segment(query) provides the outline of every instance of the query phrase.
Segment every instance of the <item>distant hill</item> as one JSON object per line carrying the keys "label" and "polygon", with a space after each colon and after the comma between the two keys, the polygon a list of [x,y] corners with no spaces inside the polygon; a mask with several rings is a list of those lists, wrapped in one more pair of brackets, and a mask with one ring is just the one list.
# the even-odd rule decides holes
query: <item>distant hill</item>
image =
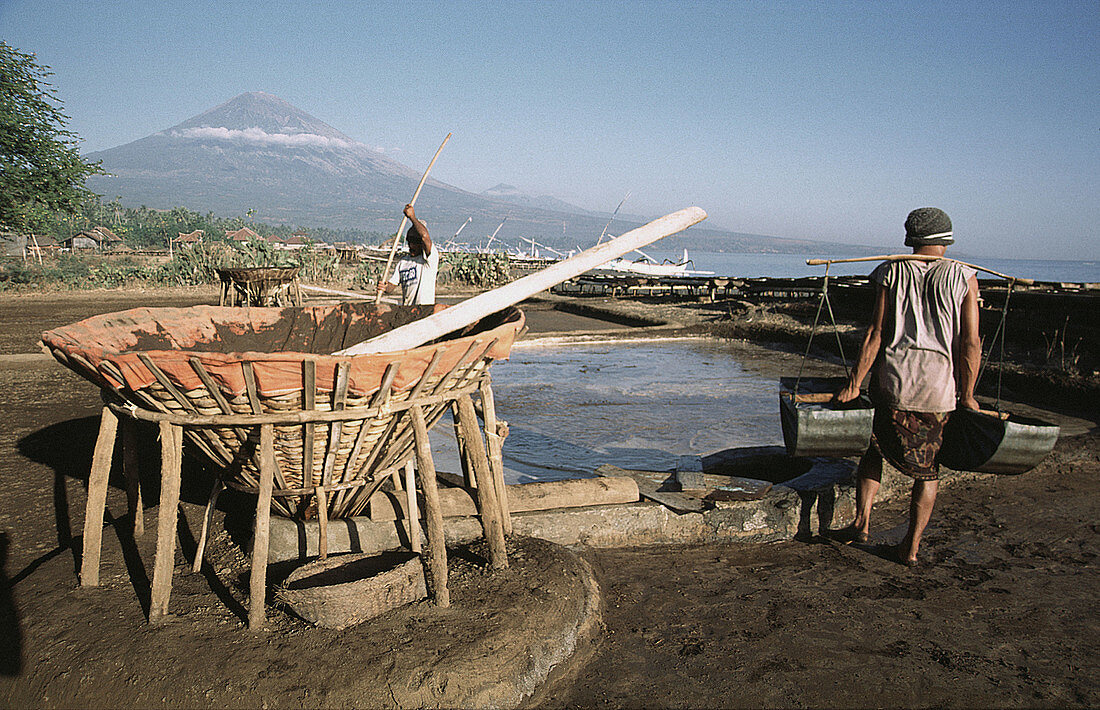
{"label": "distant hill", "polygon": [[525,207],[571,214],[576,214],[599,215],[551,196],[533,196],[520,192],[513,186],[501,183],[480,193],[482,197],[506,202]]}
{"label": "distant hill", "polygon": [[[245,215],[251,208],[255,221],[390,233],[400,224],[401,208],[413,194],[421,174],[354,140],[320,120],[273,95],[251,91],[170,128],[133,142],[86,156],[101,161],[109,176],[91,176],[87,186],[107,199],[120,196],[124,205],[164,209],[176,206],[228,216]],[[477,194],[429,178],[418,201],[418,211],[441,244],[470,219],[460,239],[475,244],[485,239],[508,217],[497,239],[517,247],[524,236],[558,248],[592,246],[611,214],[587,211],[551,197],[531,197],[503,184]],[[661,248],[676,249],[686,246],[697,250],[801,252],[811,248],[863,252],[857,247],[759,236],[695,227],[685,235],[661,241]],[[608,231],[620,235],[643,220],[617,219]]]}

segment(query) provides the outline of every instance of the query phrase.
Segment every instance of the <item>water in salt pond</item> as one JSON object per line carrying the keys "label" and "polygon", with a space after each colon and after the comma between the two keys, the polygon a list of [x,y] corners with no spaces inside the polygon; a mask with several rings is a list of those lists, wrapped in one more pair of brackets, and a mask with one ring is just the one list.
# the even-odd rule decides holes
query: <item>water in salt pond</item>
{"label": "water in salt pond", "polygon": [[[646,470],[672,470],[681,454],[707,455],[721,449],[783,444],[778,412],[778,381],[745,371],[723,342],[712,338],[593,342],[530,341],[517,343],[510,360],[493,363],[492,374],[498,417],[508,422],[510,431],[504,447],[505,478],[508,483],[588,477],[601,463]],[[432,430],[432,443],[437,469],[454,472],[460,470],[449,416]]]}

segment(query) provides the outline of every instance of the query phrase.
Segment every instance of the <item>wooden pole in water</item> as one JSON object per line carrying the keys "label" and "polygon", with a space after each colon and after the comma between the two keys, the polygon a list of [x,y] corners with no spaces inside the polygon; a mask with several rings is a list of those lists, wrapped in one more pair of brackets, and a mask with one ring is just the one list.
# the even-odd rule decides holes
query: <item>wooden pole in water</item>
{"label": "wooden pole in water", "polygon": [[1035,280],[1010,276],[987,268],[950,258],[930,255],[908,254],[893,254],[876,256],[860,257],[841,259],[808,259],[805,264],[813,266],[834,264],[876,261],[902,261],[909,260],[930,262],[944,260],[949,261],[1008,280],[1027,285],[1033,285]]}
{"label": "wooden pole in water", "polygon": [[[388,275],[392,265],[397,246],[401,238],[401,234],[408,220],[407,216],[403,216],[400,226],[395,236],[386,265],[380,277],[380,283],[384,283]],[[409,204],[414,206],[430,171],[443,148],[449,140],[452,134],[448,133],[433,157],[422,177]],[[376,297],[375,303],[381,303],[381,294],[379,293]]]}
{"label": "wooden pole in water", "polygon": [[629,252],[681,231],[705,219],[707,215],[700,207],[690,207],[660,218],[600,245],[591,248],[573,257],[556,263],[547,268],[490,291],[481,294],[427,317],[389,331],[379,336],[335,353],[337,355],[357,355],[410,349],[471,324],[485,317]]}

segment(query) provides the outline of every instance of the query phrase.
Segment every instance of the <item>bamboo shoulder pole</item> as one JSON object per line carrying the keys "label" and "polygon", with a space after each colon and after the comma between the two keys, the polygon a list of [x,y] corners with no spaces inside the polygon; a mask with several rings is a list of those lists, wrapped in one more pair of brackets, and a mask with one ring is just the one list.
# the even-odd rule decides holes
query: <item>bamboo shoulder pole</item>
{"label": "bamboo shoulder pole", "polygon": [[374,338],[335,353],[337,355],[355,355],[404,350],[417,347],[436,338],[464,327],[560,283],[584,273],[624,254],[686,229],[708,217],[700,207],[689,207],[658,219],[572,257],[555,263],[547,268],[471,298],[427,317],[394,329]]}
{"label": "bamboo shoulder pole", "polygon": [[[400,241],[402,233],[408,220],[407,216],[403,216],[400,226],[395,236],[386,265],[380,277],[380,283],[384,283],[389,274],[390,269],[392,265],[397,246]],[[449,140],[452,134],[448,133],[433,157],[422,177],[409,204],[415,205],[422,188],[432,168],[443,148]],[[378,294],[375,301],[376,304],[381,301],[381,294]]]}
{"label": "bamboo shoulder pole", "polygon": [[909,260],[929,262],[943,260],[950,261],[1008,280],[1027,285],[1034,285],[1034,280],[1007,275],[987,268],[950,258],[927,255],[909,254],[895,254],[891,255],[885,255],[839,259],[810,259],[806,261],[807,265],[815,266],[842,263],[866,262],[875,261],[902,261]]}

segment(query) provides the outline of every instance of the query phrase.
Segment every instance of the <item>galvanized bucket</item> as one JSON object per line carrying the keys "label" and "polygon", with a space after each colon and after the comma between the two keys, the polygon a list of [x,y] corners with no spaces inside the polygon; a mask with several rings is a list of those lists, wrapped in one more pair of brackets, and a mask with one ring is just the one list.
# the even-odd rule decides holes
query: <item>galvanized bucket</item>
{"label": "galvanized bucket", "polygon": [[1052,450],[1058,439],[1060,427],[1037,419],[1019,416],[960,409],[953,412],[945,427],[943,444],[938,459],[941,464],[955,470],[1010,474],[1024,473],[1039,464]]}
{"label": "galvanized bucket", "polygon": [[849,403],[837,404],[830,402],[832,395],[843,388],[847,380],[841,377],[828,378],[781,378],[780,403],[781,424],[787,453],[792,456],[828,456],[839,457],[860,455],[867,449],[871,435],[874,409],[866,394]]}

